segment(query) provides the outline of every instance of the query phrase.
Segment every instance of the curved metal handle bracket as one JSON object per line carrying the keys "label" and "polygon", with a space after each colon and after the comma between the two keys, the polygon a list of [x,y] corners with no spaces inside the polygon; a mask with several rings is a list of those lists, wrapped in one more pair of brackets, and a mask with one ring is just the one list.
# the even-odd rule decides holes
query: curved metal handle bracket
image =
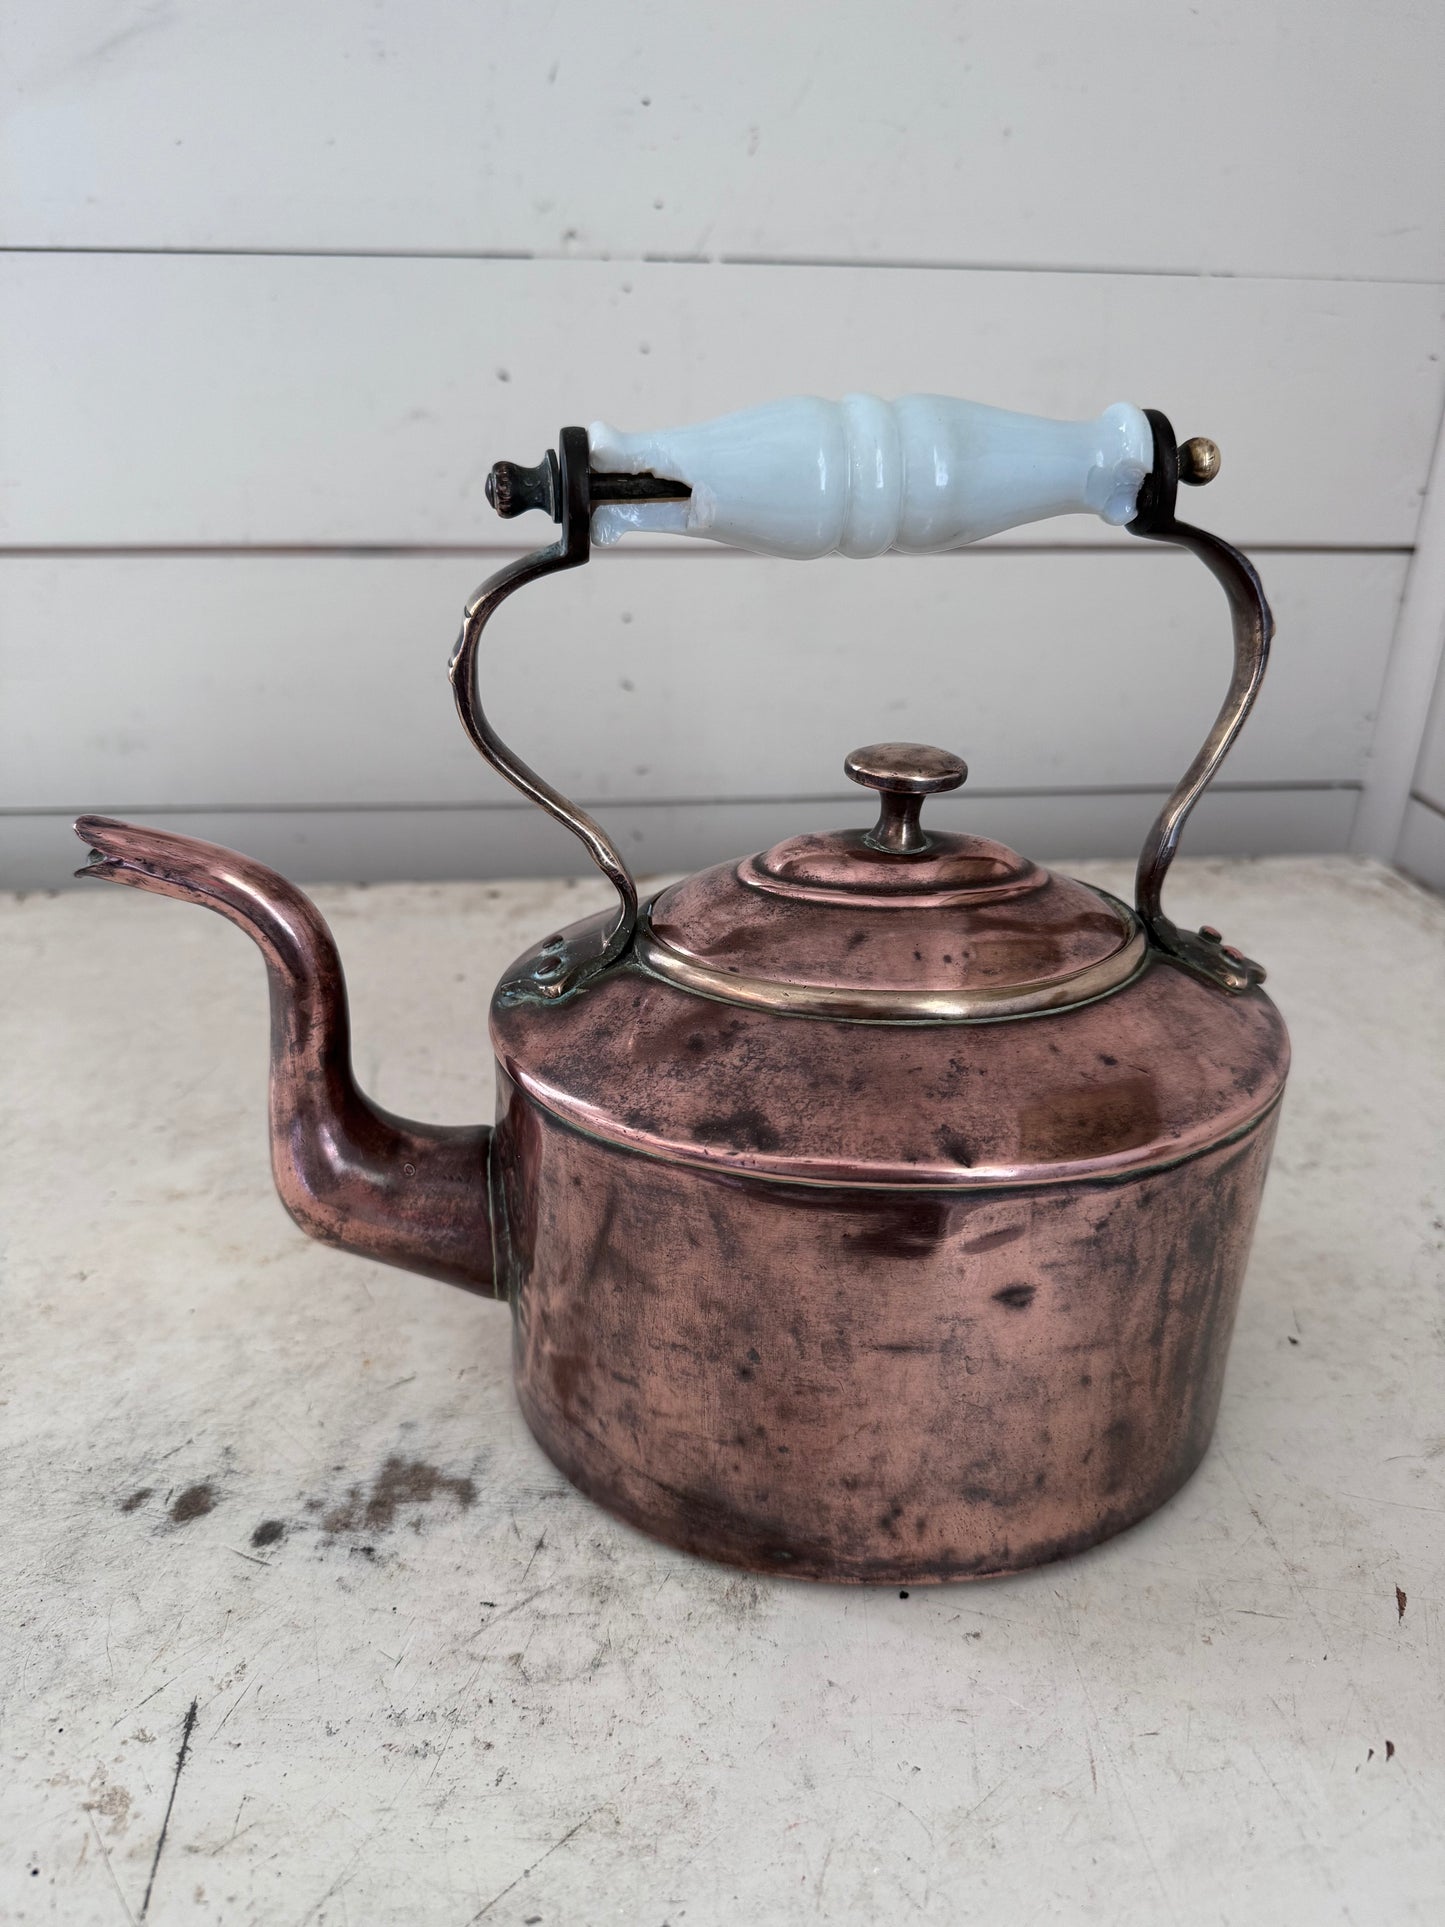
{"label": "curved metal handle bracket", "polygon": [[600,826],[511,750],[488,721],[480,696],[479,647],[486,626],[502,603],[518,589],[545,576],[582,565],[589,559],[591,502],[588,442],[585,428],[562,429],[558,449],[530,471],[500,463],[488,478],[487,493],[500,514],[511,515],[532,507],[545,508],[562,527],[558,539],[547,547],[512,561],[487,579],[469,601],[448,671],[461,721],[475,747],[510,783],[578,836],[601,873],[615,886],[619,901],[615,918],[605,929],[590,925],[579,937],[553,939],[530,969],[500,986],[505,1001],[554,1001],[574,992],[623,955],[631,945],[639,905],[635,880],[619,850]]}
{"label": "curved metal handle bracket", "polygon": [[1175,544],[1195,553],[1223,587],[1231,609],[1235,663],[1228,692],[1208,737],[1160,812],[1146,837],[1136,872],[1136,908],[1153,944],[1188,970],[1235,995],[1264,980],[1264,968],[1223,942],[1218,931],[1206,925],[1197,932],[1182,930],[1161,909],[1162,886],[1189,815],[1224,760],[1255,700],[1265,671],[1274,623],[1258,574],[1245,556],[1221,539],[1174,518],[1178,482],[1206,482],[1217,469],[1218,456],[1211,444],[1187,444],[1184,453],[1193,459],[1181,470],[1181,453],[1168,420],[1155,410],[1146,410],[1155,438],[1155,464],[1140,492],[1137,513],[1128,530],[1141,538]]}
{"label": "curved metal handle bracket", "polygon": [[597,822],[546,781],[509,748],[489,722],[481,702],[479,648],[484,630],[500,605],[519,588],[548,575],[587,563],[591,552],[591,512],[598,503],[688,499],[691,491],[685,484],[652,475],[603,475],[591,469],[588,432],[579,426],[561,429],[557,447],[531,469],[499,461],[487,475],[486,498],[504,519],[540,508],[561,526],[556,542],[509,563],[486,580],[469,601],[448,671],[461,721],[474,746],[500,774],[577,836],[600,871],[616,889],[619,901],[615,918],[605,927],[593,922],[571,937],[553,937],[531,968],[503,982],[498,993],[503,1001],[557,1001],[581,988],[629,951],[637,922],[638,898],[635,879],[619,850]]}

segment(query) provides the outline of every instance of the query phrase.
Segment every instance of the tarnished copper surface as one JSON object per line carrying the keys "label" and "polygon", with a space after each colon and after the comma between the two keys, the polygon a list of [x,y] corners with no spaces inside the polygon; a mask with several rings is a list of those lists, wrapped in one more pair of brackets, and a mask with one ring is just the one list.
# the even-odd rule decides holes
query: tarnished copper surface
{"label": "tarnished copper surface", "polygon": [[1127,986],[1085,1007],[999,1023],[903,1026],[778,1016],[700,997],[637,971],[615,972],[574,1001],[544,1010],[528,1003],[493,1008],[493,1039],[499,1064],[544,1107],[585,1131],[654,1156],[783,1180],[896,1186],[943,1185],[962,1189],[1108,1178],[1177,1161],[1244,1130],[1278,1099],[1288,1066],[1288,1042],[1280,1017],[1263,990],[1230,997],[1167,961],[1155,961]]}
{"label": "tarnished copper surface", "polygon": [[795,836],[740,862],[719,864],[665,889],[639,916],[633,952],[648,971],[693,992],[767,1012],[884,1022],[948,1022],[1009,1017],[1085,1003],[1129,981],[1144,960],[1144,927],[1126,905],[1088,886],[1052,874],[991,839],[923,829],[918,813],[927,794],[959,785],[968,774],[962,759],[926,745],[885,742],[853,752],[843,765],[851,778],[881,793],[882,813],[873,828]]}
{"label": "tarnished copper surface", "polygon": [[876,851],[859,830],[793,837],[758,856],[712,867],[663,891],[649,910],[650,927],[671,950],[719,973],[789,986],[881,992],[992,993],[1062,982],[1123,952],[1138,928],[1128,908],[1084,884],[1050,873],[988,839],[944,834],[915,856]]}
{"label": "tarnished copper surface", "polygon": [[351,1064],[349,1017],[343,971],[330,931],[310,899],[267,867],[218,845],[96,816],[84,816],[74,828],[97,856],[78,876],[108,880],[212,908],[252,936],[266,960],[271,1000],[270,1119],[273,1173],[283,1204],[303,1230],[324,1242],[491,1295],[493,1275],[487,1172],[491,1133],[488,1127],[429,1127],[392,1116],[365,1097],[355,1085]]}
{"label": "tarnished copper surface", "polygon": [[911,1583],[1009,1572],[1073,1553],[1134,1523],[1171,1496],[1200,1462],[1214,1425],[1232,1322],[1273,1134],[1273,1114],[1239,1140],[1165,1171],[1120,1182],[969,1192],[821,1189],[764,1182],[642,1158],[570,1131],[504,1083],[497,1138],[505,1201],[498,1262],[514,1298],[516,1384],[530,1427],[568,1478],[621,1517],[678,1547],[759,1570],[820,1579]]}
{"label": "tarnished copper surface", "polygon": [[648,972],[705,996],[776,1013],[895,1023],[932,1023],[991,1020],[1071,1007],[1111,991],[1129,980],[1143,964],[1148,946],[1143,928],[1120,907],[1121,945],[1111,954],[1067,974],[1021,982],[938,989],[796,982],[785,975],[745,975],[740,967],[711,964],[661,939],[652,925],[650,904],[639,913],[632,955]]}

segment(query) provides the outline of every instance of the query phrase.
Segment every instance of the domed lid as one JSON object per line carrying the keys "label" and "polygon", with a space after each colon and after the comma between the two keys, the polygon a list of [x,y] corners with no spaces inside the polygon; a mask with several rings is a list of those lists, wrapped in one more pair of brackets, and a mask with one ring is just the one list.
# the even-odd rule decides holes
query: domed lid
{"label": "domed lid", "polygon": [[851,779],[880,793],[881,813],[873,829],[792,836],[760,855],[706,870],[661,892],[639,922],[637,952],[646,969],[687,988],[736,1003],[786,1012],[886,1022],[940,1022],[1001,1018],[1084,1003],[1127,981],[1142,964],[1147,943],[1137,917],[1117,899],[1071,879],[1057,877],[996,841],[923,829],[919,816],[926,795],[959,787],[968,773],[962,759],[923,745],[890,742],[855,751],[844,763]]}

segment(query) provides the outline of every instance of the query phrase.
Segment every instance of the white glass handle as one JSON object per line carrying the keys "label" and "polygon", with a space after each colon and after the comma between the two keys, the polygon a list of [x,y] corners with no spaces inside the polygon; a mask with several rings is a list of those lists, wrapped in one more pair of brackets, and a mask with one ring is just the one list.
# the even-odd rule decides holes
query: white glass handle
{"label": "white glass handle", "polygon": [[803,559],[838,553],[861,559],[891,550],[919,554],[946,551],[1021,524],[1069,513],[1093,513],[1115,526],[1132,520],[1140,487],[1153,462],[1153,433],[1142,410],[1120,402],[1089,421],[1060,422],[941,396],[915,395],[892,401],[852,394],[837,403],[806,396],[767,404],[690,427],[629,434],[597,422],[587,431],[591,466],[597,473],[651,474],[690,485],[690,500],[599,504],[592,510],[593,541],[612,545],[628,532],[696,536],[767,554]]}

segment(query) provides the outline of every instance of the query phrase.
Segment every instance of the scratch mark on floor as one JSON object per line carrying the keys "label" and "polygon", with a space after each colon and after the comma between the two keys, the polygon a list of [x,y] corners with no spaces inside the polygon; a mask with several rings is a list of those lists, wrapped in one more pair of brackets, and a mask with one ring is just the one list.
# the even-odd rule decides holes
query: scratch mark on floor
{"label": "scratch mark on floor", "polygon": [[482,1906],[471,1918],[468,1927],[473,1927],[503,1899],[524,1881],[528,1879],[545,1861],[567,1844],[603,1809],[600,1805],[574,1825],[543,1854]]}
{"label": "scratch mark on floor", "polygon": [[554,1580],[526,1595],[521,1599],[495,1612],[491,1618],[483,1622],[478,1631],[483,1632],[487,1631],[504,1619],[522,1610],[538,1598],[557,1589],[559,1582]]}
{"label": "scratch mark on floor", "polygon": [[824,1885],[836,1845],[836,1839],[830,1837],[829,1844],[815,1886],[815,1895],[814,1910],[818,1913],[822,1913]]}
{"label": "scratch mark on floor", "polygon": [[[1159,1893],[1172,1919],[1179,1920],[1178,1909],[1173,1896],[1164,1881],[1148,1837],[1139,1820],[1127,1779],[1120,1769],[1106,1731],[1099,1719],[1074,1643],[1074,1628],[1069,1609],[1061,1599],[1059,1616],[1062,1633],[1062,1644],[1072,1665],[1090,1722],[1099,1740],[1106,1762],[1122,1795],[1125,1807]],[[1092,1740],[1087,1740],[1092,1771],[1094,1770]],[[1097,1791],[1097,1776],[1094,1772],[1094,1784]],[[1090,1728],[1085,1724],[1086,1739]]]}
{"label": "scratch mark on floor", "polygon": [[970,1807],[964,1812],[950,1830],[951,1834],[956,1837],[965,1822],[974,1817],[1004,1784],[1009,1775],[1005,1774],[998,1780]]}
{"label": "scratch mark on floor", "polygon": [[521,1577],[519,1584],[524,1584],[537,1557],[545,1544],[546,1533],[545,1528],[541,1535],[538,1539]]}
{"label": "scratch mark on floor", "polygon": [[895,1797],[878,1789],[882,1797],[889,1800],[904,1813],[915,1820],[927,1839],[930,1847],[935,1845],[933,1833],[930,1827],[916,1811]]}
{"label": "scratch mark on floor", "polygon": [[198,1715],[198,1698],[193,1698],[186,1715],[170,1794],[156,1846],[139,1917],[142,1922],[147,1916],[157,1871],[167,1835],[179,1780],[188,1756],[191,1739]]}
{"label": "scratch mark on floor", "polygon": [[239,1705],[241,1700],[256,1682],[255,1676],[247,1681],[218,1724],[211,1736],[212,1740],[219,1733]]}
{"label": "scratch mark on floor", "polygon": [[[301,1920],[298,1927],[305,1927],[321,1910],[333,1895],[343,1891],[363,1856],[389,1823],[396,1808],[417,1777],[421,1762],[417,1761],[355,1849],[346,1864],[318,1900],[313,1903]],[[339,1809],[332,1808],[333,1817]]]}
{"label": "scratch mark on floor", "polygon": [[133,1718],[143,1706],[174,1682],[174,1677],[164,1682],[147,1695],[133,1708],[124,1713],[112,1723],[111,1731],[125,1720]]}
{"label": "scratch mark on floor", "polygon": [[485,1656],[477,1664],[457,1696],[457,1704],[453,1712],[447,1731],[425,1783],[427,1788],[435,1776],[450,1745],[463,1711],[463,1706],[474,1686],[486,1661]]}
{"label": "scratch mark on floor", "polygon": [[136,1927],[136,1919],[130,1908],[113,1870],[108,1852],[99,1833],[93,1812],[87,1811],[87,1818],[117,1897],[132,1927]]}
{"label": "scratch mark on floor", "polygon": [[1445,1513],[1445,1507],[1404,1501],[1372,1495],[1360,1495],[1341,1491],[1337,1496],[1369,1506],[1384,1506],[1436,1514]]}
{"label": "scratch mark on floor", "polygon": [[250,1797],[249,1793],[243,1793],[241,1800],[238,1805],[233,1822],[233,1831],[230,1839],[234,1840],[239,1833],[240,1819],[244,1806]]}
{"label": "scratch mark on floor", "polygon": [[1300,1579],[1296,1568],[1284,1551],[1262,1512],[1254,1494],[1248,1489],[1230,1457],[1221,1446],[1217,1450],[1217,1457],[1239,1491],[1277,1561],[1304,1614],[1308,1617],[1322,1642],[1327,1642],[1328,1636]]}

